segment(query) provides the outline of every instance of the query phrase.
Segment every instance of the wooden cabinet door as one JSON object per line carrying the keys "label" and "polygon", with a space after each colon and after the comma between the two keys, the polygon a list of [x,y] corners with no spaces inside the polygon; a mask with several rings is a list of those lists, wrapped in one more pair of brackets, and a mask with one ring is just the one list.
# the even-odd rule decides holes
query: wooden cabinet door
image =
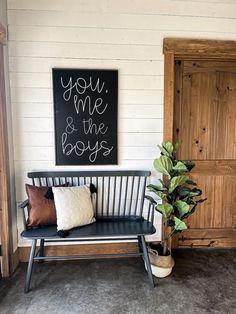
{"label": "wooden cabinet door", "polygon": [[181,140],[182,146],[177,157],[184,160],[192,160],[196,165],[191,176],[203,191],[203,197],[207,198],[206,202],[200,205],[197,210],[187,221],[189,229],[177,236],[176,246],[206,246],[227,247],[236,246],[236,62],[185,60],[175,62],[175,85],[174,108],[174,141]]}

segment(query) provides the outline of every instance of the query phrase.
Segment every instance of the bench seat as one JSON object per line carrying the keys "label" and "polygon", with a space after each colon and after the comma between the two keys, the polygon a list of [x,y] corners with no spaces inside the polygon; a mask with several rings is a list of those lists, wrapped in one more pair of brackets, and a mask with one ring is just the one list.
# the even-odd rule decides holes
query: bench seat
{"label": "bench seat", "polygon": [[[72,238],[107,237],[128,236],[146,235],[155,233],[155,228],[152,223],[146,220],[138,220],[140,221],[132,220],[111,220],[97,219],[96,222],[89,225],[76,228],[70,230],[69,234],[65,239]],[[21,237],[28,240],[39,239],[61,239],[57,234],[57,225],[52,225],[39,228],[25,230],[21,233]]]}

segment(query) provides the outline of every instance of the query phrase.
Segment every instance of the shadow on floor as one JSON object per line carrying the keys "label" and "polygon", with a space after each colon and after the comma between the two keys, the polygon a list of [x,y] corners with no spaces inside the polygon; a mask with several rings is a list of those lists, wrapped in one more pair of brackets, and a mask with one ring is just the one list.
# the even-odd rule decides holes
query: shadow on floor
{"label": "shadow on floor", "polygon": [[139,314],[148,313],[160,313],[164,314],[175,313],[187,314],[224,313],[232,314],[236,312],[236,249],[223,250],[219,249],[197,250],[186,249],[174,252],[176,263],[172,275],[164,279],[157,279],[155,289],[149,288],[147,277],[142,260],[138,258],[70,261],[66,262],[46,262],[42,264],[34,264],[31,286],[31,291],[27,294],[23,293],[24,274],[26,265],[21,264],[12,278],[0,280],[0,314],[40,314],[46,312],[50,314],[77,314],[110,314],[135,313]]}

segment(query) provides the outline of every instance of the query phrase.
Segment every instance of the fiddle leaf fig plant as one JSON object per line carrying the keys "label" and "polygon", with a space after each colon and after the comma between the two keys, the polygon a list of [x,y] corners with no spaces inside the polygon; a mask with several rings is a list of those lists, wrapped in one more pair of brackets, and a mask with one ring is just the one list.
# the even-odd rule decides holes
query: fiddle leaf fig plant
{"label": "fiddle leaf fig plant", "polygon": [[177,152],[180,147],[180,143],[173,144],[167,141],[162,143],[162,145],[157,145],[161,153],[160,157],[154,160],[154,167],[156,171],[164,175],[164,180],[159,180],[159,185],[150,184],[147,186],[148,190],[156,195],[162,200],[162,204],[156,204],[155,209],[162,214],[164,221],[163,244],[163,256],[168,255],[168,239],[178,232],[187,229],[187,225],[182,221],[194,213],[198,204],[203,202],[207,199],[198,198],[203,193],[191,179],[188,174],[195,165],[190,161],[177,160],[176,155]]}

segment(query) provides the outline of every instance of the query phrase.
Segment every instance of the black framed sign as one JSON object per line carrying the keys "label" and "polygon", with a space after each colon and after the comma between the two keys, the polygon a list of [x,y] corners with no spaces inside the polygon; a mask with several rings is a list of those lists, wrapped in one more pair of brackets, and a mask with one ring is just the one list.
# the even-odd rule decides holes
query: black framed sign
{"label": "black framed sign", "polygon": [[118,90],[118,70],[112,70],[71,69],[55,69],[53,71],[53,87],[54,105],[56,160],[56,165],[102,165],[117,164],[117,112]]}

